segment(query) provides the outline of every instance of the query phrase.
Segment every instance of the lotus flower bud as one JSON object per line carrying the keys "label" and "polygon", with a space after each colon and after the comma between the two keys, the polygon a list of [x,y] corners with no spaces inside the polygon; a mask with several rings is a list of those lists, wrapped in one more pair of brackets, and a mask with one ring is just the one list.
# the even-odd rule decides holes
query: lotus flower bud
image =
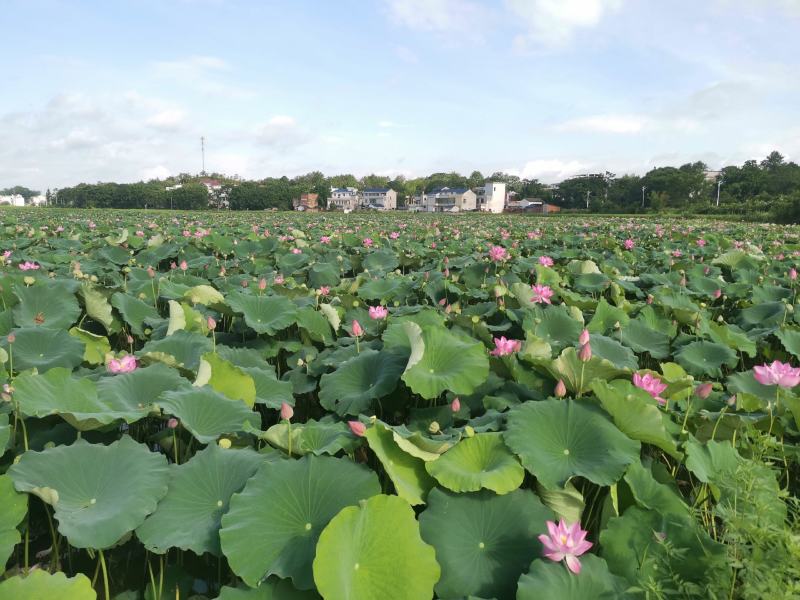
{"label": "lotus flower bud", "polygon": [[456,413],[460,411],[461,407],[460,399],[456,396],[451,403],[450,406],[452,412]]}
{"label": "lotus flower bud", "polygon": [[360,324],[357,320],[353,320],[352,325],[352,334],[357,337],[359,337],[363,334],[363,330]]}
{"label": "lotus flower bud", "polygon": [[438,422],[433,420],[430,424],[428,429],[430,433],[435,434],[440,432],[440,426]]}
{"label": "lotus flower bud", "polygon": [[554,393],[556,397],[561,398],[565,397],[567,393],[567,390],[563,380],[560,378],[555,387]]}
{"label": "lotus flower bud", "polygon": [[464,431],[465,435],[470,438],[474,437],[475,433],[474,429],[472,426],[469,425],[465,426]]}
{"label": "lotus flower bud", "polygon": [[179,421],[175,418],[173,417],[169,419],[167,423],[167,427],[170,429],[175,429],[178,427]]}
{"label": "lotus flower bud", "polygon": [[208,329],[212,331],[216,329],[217,324],[216,320],[213,317],[209,316],[207,318],[207,325]]}
{"label": "lotus flower bud", "polygon": [[281,419],[288,421],[291,420],[294,414],[293,408],[286,402],[282,402],[280,410]]}
{"label": "lotus flower bud", "polygon": [[581,347],[578,355],[580,360],[583,362],[588,362],[592,357],[592,353],[591,346],[588,342]]}
{"label": "lotus flower bud", "polygon": [[13,333],[9,333],[7,337],[7,340],[9,344],[11,344],[15,342],[16,338],[15,334]]}
{"label": "lotus flower bud", "polygon": [[359,421],[348,421],[348,425],[350,429],[353,434],[359,437],[363,437],[365,433],[366,429],[365,425]]}
{"label": "lotus flower bud", "polygon": [[709,396],[711,392],[713,387],[712,383],[704,383],[700,385],[695,389],[695,394],[701,399],[705,399]]}
{"label": "lotus flower bud", "polygon": [[579,344],[582,346],[588,344],[590,341],[590,334],[587,329],[583,329],[579,337]]}

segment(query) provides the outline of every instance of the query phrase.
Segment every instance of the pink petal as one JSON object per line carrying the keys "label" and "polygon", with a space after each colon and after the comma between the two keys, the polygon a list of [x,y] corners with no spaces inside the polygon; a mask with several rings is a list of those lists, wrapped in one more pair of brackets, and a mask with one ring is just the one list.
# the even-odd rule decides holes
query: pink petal
{"label": "pink petal", "polygon": [[581,573],[581,564],[579,560],[576,556],[572,555],[568,555],[564,558],[566,558],[566,564],[570,571],[577,575]]}

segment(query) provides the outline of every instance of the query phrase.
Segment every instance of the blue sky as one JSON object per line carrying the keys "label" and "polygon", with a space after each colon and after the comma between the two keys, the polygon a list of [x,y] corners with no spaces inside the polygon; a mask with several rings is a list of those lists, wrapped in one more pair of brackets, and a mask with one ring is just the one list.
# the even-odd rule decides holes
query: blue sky
{"label": "blue sky", "polygon": [[117,0],[111,1],[3,0],[0,105],[0,188],[20,184],[44,189],[88,181],[132,181],[200,170],[199,137],[207,137],[206,169],[255,178],[311,171],[420,175],[435,171],[506,171],[551,182],[582,171],[643,172],[653,167],[704,159],[712,168],[766,155],[772,148],[800,160],[800,0],[282,0]]}

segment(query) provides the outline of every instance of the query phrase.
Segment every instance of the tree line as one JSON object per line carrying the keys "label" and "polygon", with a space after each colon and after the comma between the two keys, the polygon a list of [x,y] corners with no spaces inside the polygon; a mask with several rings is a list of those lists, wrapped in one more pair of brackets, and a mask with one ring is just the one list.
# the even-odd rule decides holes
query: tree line
{"label": "tree line", "polygon": [[[442,187],[473,188],[490,181],[504,182],[517,199],[537,199],[569,209],[611,213],[616,212],[633,213],[661,211],[734,214],[793,222],[800,220],[800,165],[788,161],[776,151],[760,161],[750,160],[739,166],[727,166],[718,173],[709,173],[707,165],[702,162],[655,168],[642,175],[617,175],[607,172],[569,178],[556,185],[547,185],[536,179],[527,179],[501,172],[485,175],[477,170],[467,176],[454,172],[432,174],[419,178],[389,177],[372,174],[359,178],[351,174],[328,176],[316,171],[290,178],[286,177],[245,180],[216,173],[203,177],[186,173],[168,179],[126,184],[111,183],[81,184],[47,192],[50,204],[81,208],[140,208],[182,209],[227,208],[238,210],[291,209],[292,199],[304,193],[318,193],[321,206],[325,206],[331,187],[390,188],[398,192],[398,203],[401,207],[407,197]],[[200,181],[206,177],[217,180],[222,186],[210,192]]]}

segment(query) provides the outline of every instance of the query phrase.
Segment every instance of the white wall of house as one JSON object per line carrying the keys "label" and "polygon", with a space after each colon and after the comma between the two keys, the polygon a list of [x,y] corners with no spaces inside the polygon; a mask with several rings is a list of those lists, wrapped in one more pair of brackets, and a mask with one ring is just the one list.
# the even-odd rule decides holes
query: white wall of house
{"label": "white wall of house", "polygon": [[367,189],[362,192],[362,202],[364,206],[376,206],[383,210],[394,210],[397,206],[397,192],[394,190],[386,188],[388,189]]}
{"label": "white wall of house", "polygon": [[25,202],[24,197],[18,194],[12,195],[0,195],[0,204],[6,204],[19,207],[25,206]]}
{"label": "white wall of house", "polygon": [[487,182],[484,187],[483,202],[480,208],[482,211],[494,213],[502,213],[505,207],[506,195],[506,184],[498,182]]}

